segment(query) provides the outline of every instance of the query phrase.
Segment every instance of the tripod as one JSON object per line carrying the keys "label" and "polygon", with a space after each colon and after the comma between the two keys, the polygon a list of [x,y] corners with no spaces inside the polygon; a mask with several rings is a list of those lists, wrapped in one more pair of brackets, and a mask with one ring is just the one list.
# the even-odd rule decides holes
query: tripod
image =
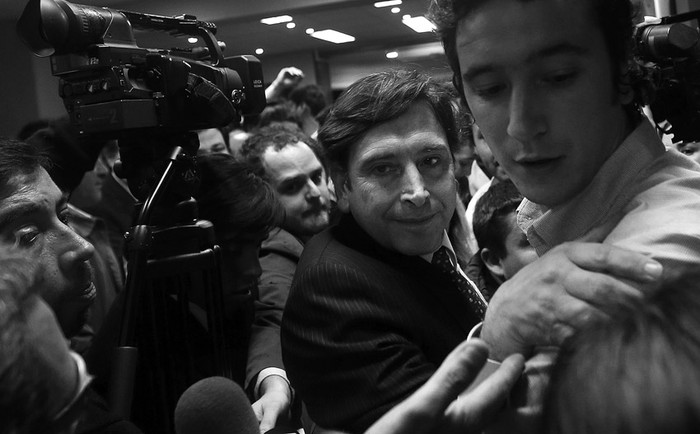
{"label": "tripod", "polygon": [[[197,207],[192,195],[198,186],[195,159],[198,143],[196,133],[187,133],[167,136],[134,138],[120,142],[123,170],[133,194],[143,201],[126,240],[128,265],[124,307],[118,345],[115,349],[109,391],[109,401],[113,409],[126,418],[131,418],[147,432],[174,433],[172,417],[178,398],[191,384],[205,377],[219,375],[241,382],[244,374],[244,359],[240,359],[247,331],[236,330],[230,314],[225,315],[221,270],[221,252],[216,243],[211,222],[197,220]],[[235,311],[243,315],[252,308],[251,294],[235,294]],[[232,296],[225,299],[230,308]]]}

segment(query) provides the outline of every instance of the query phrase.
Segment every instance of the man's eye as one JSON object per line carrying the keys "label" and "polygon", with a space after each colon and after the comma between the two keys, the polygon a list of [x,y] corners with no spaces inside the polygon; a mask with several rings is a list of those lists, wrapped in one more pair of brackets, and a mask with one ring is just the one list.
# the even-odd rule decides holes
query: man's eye
{"label": "man's eye", "polygon": [[377,164],[379,165],[375,165],[372,169],[372,173],[379,176],[386,175],[392,172],[393,168],[391,165],[385,164]]}
{"label": "man's eye", "polygon": [[40,233],[38,229],[34,226],[27,226],[21,228],[15,232],[15,247],[28,247],[34,244]]}
{"label": "man's eye", "polygon": [[69,213],[66,211],[65,211],[58,214],[58,218],[64,225],[68,225],[70,218]]}
{"label": "man's eye", "polygon": [[474,93],[478,96],[484,99],[488,99],[497,97],[506,87],[505,85],[501,84],[490,85],[478,86],[474,88]]}
{"label": "man's eye", "polygon": [[423,163],[425,166],[432,167],[439,165],[440,161],[440,158],[438,157],[428,157],[423,160]]}
{"label": "man's eye", "polygon": [[565,71],[561,72],[555,73],[549,75],[545,77],[543,81],[550,84],[555,85],[564,85],[569,83],[573,81],[578,75],[578,71]]}

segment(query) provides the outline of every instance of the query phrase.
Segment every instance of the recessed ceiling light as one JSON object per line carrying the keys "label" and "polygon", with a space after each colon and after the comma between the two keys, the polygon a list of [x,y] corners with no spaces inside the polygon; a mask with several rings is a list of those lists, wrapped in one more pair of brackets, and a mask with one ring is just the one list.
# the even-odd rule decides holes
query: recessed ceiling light
{"label": "recessed ceiling light", "polygon": [[391,59],[399,58],[397,57],[399,56],[398,52],[394,51],[391,51],[386,53],[386,58]]}
{"label": "recessed ceiling light", "polygon": [[288,29],[292,29],[296,27],[296,24],[294,22],[290,22],[286,24],[286,26]]}
{"label": "recessed ceiling light", "polygon": [[196,44],[198,42],[198,38],[196,37],[190,37],[187,39],[189,43],[194,44]]}
{"label": "recessed ceiling light", "polygon": [[270,17],[261,19],[260,22],[264,24],[271,25],[288,22],[290,22],[294,19],[291,16],[287,15],[282,15],[280,16]]}
{"label": "recessed ceiling light", "polygon": [[416,32],[419,33],[431,32],[431,31],[435,30],[435,26],[428,20],[423,16],[419,16],[417,17],[405,18],[401,21]]}
{"label": "recessed ceiling light", "polygon": [[411,18],[411,15],[409,14],[405,14],[407,15],[403,15],[402,19],[405,20],[407,20]]}
{"label": "recessed ceiling light", "polygon": [[307,28],[305,32],[309,35],[313,34],[315,30],[312,28]]}
{"label": "recessed ceiling light", "polygon": [[391,12],[395,14],[397,14],[402,10],[398,7],[395,7],[391,9]]}
{"label": "recessed ceiling light", "polygon": [[402,0],[389,0],[385,1],[374,2],[374,7],[379,8],[394,6],[400,5],[402,4]]}
{"label": "recessed ceiling light", "polygon": [[264,49],[260,48],[257,48],[255,51],[256,54],[259,55],[263,54],[264,53]]}
{"label": "recessed ceiling light", "polygon": [[324,40],[338,44],[343,43],[351,42],[355,41],[355,37],[330,29],[325,29],[327,30],[316,31],[309,35],[315,38]]}

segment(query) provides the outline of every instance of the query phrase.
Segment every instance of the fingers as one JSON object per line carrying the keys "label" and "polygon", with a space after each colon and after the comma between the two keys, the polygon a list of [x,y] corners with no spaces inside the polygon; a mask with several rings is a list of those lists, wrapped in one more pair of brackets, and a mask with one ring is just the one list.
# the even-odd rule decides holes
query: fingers
{"label": "fingers", "polygon": [[524,359],[522,355],[514,354],[505,359],[498,369],[472,391],[460,396],[448,410],[446,424],[443,430],[451,432],[478,432],[491,420],[498,411],[502,409],[513,387],[522,374],[524,367]]}
{"label": "fingers", "polygon": [[565,243],[557,248],[565,250],[568,258],[577,266],[592,272],[603,273],[619,278],[628,279],[635,282],[644,283],[653,282],[660,279],[663,271],[661,264],[644,254],[606,244],[590,243]]}
{"label": "fingers", "polygon": [[429,433],[442,422],[445,410],[449,405],[474,379],[486,360],[489,350],[483,341],[476,339],[463,342],[454,349],[443,362],[439,368],[427,382],[411,396],[388,412],[367,430],[364,434],[397,434],[409,432],[422,433]]}
{"label": "fingers", "polygon": [[473,339],[461,343],[451,352],[431,378],[414,394],[413,398],[419,401],[426,400],[438,411],[442,412],[473,381],[486,361],[489,351],[486,343],[478,339]]}

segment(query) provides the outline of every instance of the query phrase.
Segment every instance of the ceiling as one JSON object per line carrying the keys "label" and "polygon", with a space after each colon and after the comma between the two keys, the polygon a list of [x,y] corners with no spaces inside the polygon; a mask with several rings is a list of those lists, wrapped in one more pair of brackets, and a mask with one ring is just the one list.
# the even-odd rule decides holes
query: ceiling
{"label": "ceiling", "polygon": [[[305,51],[312,51],[322,56],[358,53],[368,50],[387,50],[419,44],[435,43],[437,37],[431,33],[417,33],[401,23],[403,15],[417,16],[425,14],[427,0],[403,0],[399,13],[391,13],[390,8],[374,8],[373,1],[341,0],[112,0],[81,0],[81,4],[93,6],[103,6],[114,9],[170,16],[184,14],[194,15],[200,20],[213,22],[217,27],[216,38],[227,45],[224,55],[253,54],[258,47],[264,49],[263,57]],[[139,46],[150,48],[164,48],[187,45],[187,41],[156,32],[138,32],[136,36]],[[310,37],[305,31],[308,27],[318,30],[330,28],[355,36],[356,41],[344,44],[335,44]],[[14,20],[21,14],[25,0],[1,0],[0,5],[0,18]],[[292,15],[297,26],[293,29],[288,29],[285,24],[267,25],[260,23],[261,18],[283,14]]]}

